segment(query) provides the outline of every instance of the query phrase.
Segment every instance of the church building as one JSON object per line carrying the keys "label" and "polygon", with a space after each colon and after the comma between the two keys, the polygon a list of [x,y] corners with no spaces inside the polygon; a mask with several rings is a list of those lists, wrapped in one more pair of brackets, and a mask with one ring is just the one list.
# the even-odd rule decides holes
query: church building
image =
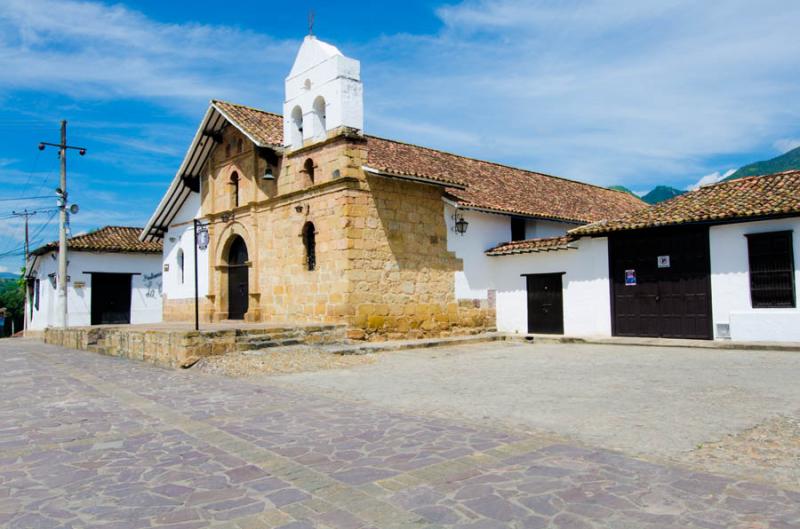
{"label": "church building", "polygon": [[201,321],[243,320],[248,322],[343,323],[349,325],[351,338],[418,337],[480,332],[495,327],[495,291],[486,250],[507,241],[561,235],[578,226],[636,211],[646,206],[630,194],[369,135],[364,130],[363,93],[359,62],[312,36],[306,36],[285,83],[283,116],[228,102],[212,100],[173,180],[140,236],[143,241],[163,241],[163,320],[190,321],[194,318],[196,281]]}

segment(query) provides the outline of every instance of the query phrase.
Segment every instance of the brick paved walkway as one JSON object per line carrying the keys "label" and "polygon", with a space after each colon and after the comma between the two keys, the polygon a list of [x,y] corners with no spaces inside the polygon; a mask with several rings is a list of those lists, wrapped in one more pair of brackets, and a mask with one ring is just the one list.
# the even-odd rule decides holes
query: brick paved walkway
{"label": "brick paved walkway", "polygon": [[0,352],[0,526],[12,528],[201,528],[362,528],[451,527],[480,529],[501,528],[779,528],[800,527],[800,493],[647,463],[612,452],[582,448],[546,438],[478,429],[447,421],[410,416],[265,385],[163,369],[128,361],[42,345],[35,342],[2,340]]}

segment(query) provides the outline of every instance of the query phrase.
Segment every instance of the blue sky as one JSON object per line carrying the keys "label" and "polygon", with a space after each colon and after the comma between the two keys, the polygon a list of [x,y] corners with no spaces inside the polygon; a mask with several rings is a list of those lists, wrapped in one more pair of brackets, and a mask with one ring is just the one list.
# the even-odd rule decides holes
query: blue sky
{"label": "blue sky", "polygon": [[604,185],[623,184],[639,192],[662,182],[683,188],[752,161],[770,158],[800,144],[800,2],[793,0],[652,1],[622,0],[471,0],[444,2],[296,2],[239,1],[231,9],[215,1],[167,2],[154,0],[114,3],[96,1],[4,0],[0,6],[0,203],[0,270],[17,270],[21,264],[22,224],[8,213],[25,208],[44,210],[31,220],[37,244],[56,238],[56,219],[50,219],[54,199],[11,200],[51,194],[59,179],[55,150],[37,151],[38,141],[57,141],[59,119],[69,120],[69,141],[89,148],[87,156],[69,158],[70,199],[82,206],[71,227],[75,233],[109,224],[143,225],[170,181],[211,97],[281,111],[284,79],[307,27],[307,11],[316,10],[316,34],[362,62],[367,132]]}

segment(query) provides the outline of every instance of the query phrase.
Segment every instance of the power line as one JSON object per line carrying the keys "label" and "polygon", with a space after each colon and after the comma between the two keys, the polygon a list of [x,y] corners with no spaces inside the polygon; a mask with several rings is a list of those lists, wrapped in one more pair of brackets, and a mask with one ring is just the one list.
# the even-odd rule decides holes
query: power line
{"label": "power line", "polygon": [[[6,211],[0,211],[0,220],[14,218],[15,216],[12,211],[8,210]],[[38,208],[37,209],[38,212],[47,213],[58,209],[57,205],[52,207]]]}
{"label": "power line", "polygon": [[24,217],[24,234],[25,238],[24,242],[25,254],[25,262],[27,263],[29,251],[29,218],[37,214],[36,211],[29,212],[26,208],[23,212],[12,212],[12,215],[20,217]]}
{"label": "power line", "polygon": [[37,194],[41,194],[46,185],[55,172],[55,163],[50,167],[50,170],[46,172],[41,182],[37,191]]}
{"label": "power line", "polygon": [[37,151],[36,155],[31,171],[28,173],[25,184],[21,189],[20,194],[26,189],[27,189],[33,174],[36,170],[39,161],[41,157],[41,151]]}
{"label": "power line", "polygon": [[40,196],[21,197],[13,198],[0,198],[0,202],[10,202],[28,200],[54,199],[53,195],[42,195]]}
{"label": "power line", "polygon": [[[30,238],[30,245],[38,245],[41,241],[40,236],[45,229],[52,223],[52,221],[58,212],[58,208],[49,215],[44,223],[38,227],[35,233]],[[22,256],[24,253],[24,246],[11,249],[6,251],[0,252],[0,257],[17,256]]]}

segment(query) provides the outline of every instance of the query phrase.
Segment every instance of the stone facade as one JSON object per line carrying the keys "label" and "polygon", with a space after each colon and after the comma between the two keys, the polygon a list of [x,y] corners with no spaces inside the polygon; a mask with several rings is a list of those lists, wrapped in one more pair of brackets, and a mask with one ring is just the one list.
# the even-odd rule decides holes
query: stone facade
{"label": "stone facade", "polygon": [[[209,295],[200,303],[203,321],[226,320],[229,312],[229,252],[232,242],[240,236],[247,246],[248,309],[244,319],[249,322],[348,323],[351,337],[372,339],[443,336],[484,331],[494,326],[494,309],[478,304],[455,301],[453,273],[462,269],[462,262],[447,250],[447,233],[441,187],[368,175],[361,169],[366,163],[366,141],[350,129],[329,130],[327,139],[271,158],[262,154],[237,128],[227,127],[204,168],[201,180],[201,215],[209,226],[210,254]],[[193,300],[164,300],[164,320],[190,321],[194,317]],[[315,270],[309,270],[303,231],[308,222],[313,225],[316,259]],[[263,178],[269,167],[274,178]]]}
{"label": "stone facade", "polygon": [[335,344],[344,341],[347,329],[342,325],[298,325],[289,327],[269,326],[263,328],[203,330],[199,331],[171,328],[156,329],[132,326],[75,327],[66,329],[48,327],[42,334],[45,343],[73,349],[79,349],[151,363],[165,367],[188,367],[204,357],[254,349],[267,349],[278,346],[304,344]]}

